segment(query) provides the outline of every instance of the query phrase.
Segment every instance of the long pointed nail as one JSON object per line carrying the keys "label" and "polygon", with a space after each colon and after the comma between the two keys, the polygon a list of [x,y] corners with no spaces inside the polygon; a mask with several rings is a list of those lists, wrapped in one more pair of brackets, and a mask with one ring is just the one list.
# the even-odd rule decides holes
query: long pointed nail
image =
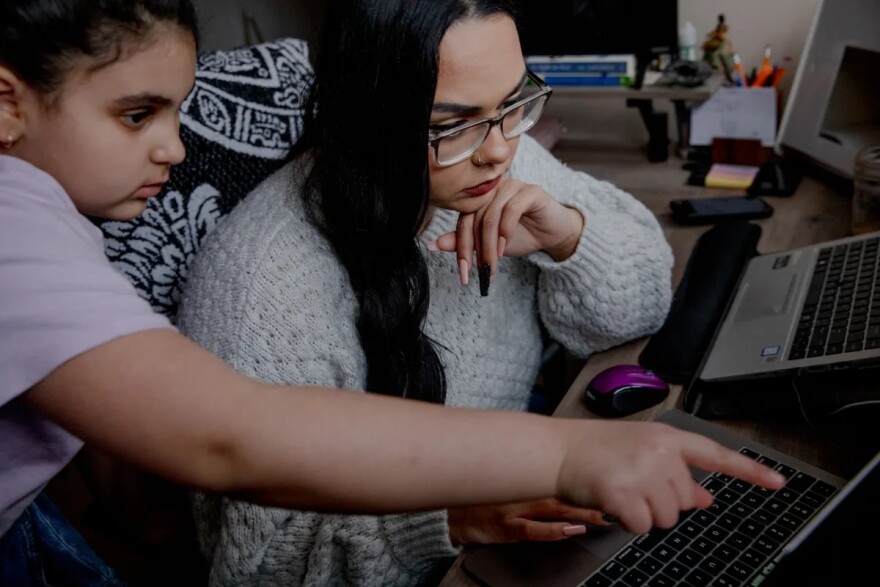
{"label": "long pointed nail", "polygon": [[563,535],[568,536],[581,535],[586,533],[587,529],[585,525],[577,525],[575,526],[568,526],[563,529]]}
{"label": "long pointed nail", "polygon": [[462,286],[467,286],[469,282],[469,266],[467,260],[463,259],[459,259],[459,264],[460,278]]}
{"label": "long pointed nail", "polygon": [[432,240],[434,241],[430,241],[427,245],[427,248],[429,251],[436,252],[440,250],[438,244],[437,240]]}
{"label": "long pointed nail", "polygon": [[500,237],[499,240],[498,250],[498,254],[499,258],[503,257],[506,244],[507,241],[505,237]]}
{"label": "long pointed nail", "polygon": [[479,272],[480,290],[481,296],[484,297],[488,296],[488,292],[491,279],[491,267],[488,263],[484,263],[481,267]]}

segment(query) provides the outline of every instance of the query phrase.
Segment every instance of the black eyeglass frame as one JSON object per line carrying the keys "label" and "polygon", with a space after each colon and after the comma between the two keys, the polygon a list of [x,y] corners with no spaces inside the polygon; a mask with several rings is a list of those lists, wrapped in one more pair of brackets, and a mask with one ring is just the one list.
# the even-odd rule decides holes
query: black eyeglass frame
{"label": "black eyeglass frame", "polygon": [[[537,92],[512,104],[501,111],[497,116],[463,124],[454,128],[438,132],[429,131],[428,144],[432,148],[435,163],[442,168],[458,164],[472,156],[483,144],[491,131],[495,126],[500,125],[507,114],[534,101],[542,99],[545,104],[554,90],[538,76],[526,69],[526,77],[538,87]],[[471,149],[450,162],[441,163],[439,156],[439,144],[442,139],[486,123],[486,131],[482,139]],[[519,131],[516,135],[510,136],[503,135],[505,139],[509,140],[519,136],[534,126],[536,119],[531,125]]]}

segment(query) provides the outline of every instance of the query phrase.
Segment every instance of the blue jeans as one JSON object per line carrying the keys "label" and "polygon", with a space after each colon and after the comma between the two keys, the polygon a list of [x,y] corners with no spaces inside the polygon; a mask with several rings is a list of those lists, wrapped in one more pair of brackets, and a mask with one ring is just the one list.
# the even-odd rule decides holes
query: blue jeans
{"label": "blue jeans", "polygon": [[124,587],[124,583],[116,575],[97,555],[45,494],[40,494],[4,536],[0,540],[0,585],[20,587]]}

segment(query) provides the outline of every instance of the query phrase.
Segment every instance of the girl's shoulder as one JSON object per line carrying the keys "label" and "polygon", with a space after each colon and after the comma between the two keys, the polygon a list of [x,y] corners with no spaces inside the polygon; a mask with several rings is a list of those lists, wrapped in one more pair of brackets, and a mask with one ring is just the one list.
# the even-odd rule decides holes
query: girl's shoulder
{"label": "girl's shoulder", "polygon": [[28,250],[53,255],[69,264],[76,259],[104,260],[101,232],[90,220],[79,212],[65,190],[52,176],[23,160],[13,157],[0,155],[0,248],[5,254],[18,249],[29,258]]}

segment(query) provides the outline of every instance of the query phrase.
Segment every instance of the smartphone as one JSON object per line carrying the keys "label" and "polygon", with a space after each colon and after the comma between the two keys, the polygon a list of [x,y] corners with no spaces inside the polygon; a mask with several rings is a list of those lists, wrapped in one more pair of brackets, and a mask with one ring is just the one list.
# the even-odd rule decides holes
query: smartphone
{"label": "smartphone", "polygon": [[674,200],[670,202],[673,219],[680,224],[703,224],[734,220],[745,220],[766,218],[772,215],[774,209],[759,197],[743,197],[697,198]]}

